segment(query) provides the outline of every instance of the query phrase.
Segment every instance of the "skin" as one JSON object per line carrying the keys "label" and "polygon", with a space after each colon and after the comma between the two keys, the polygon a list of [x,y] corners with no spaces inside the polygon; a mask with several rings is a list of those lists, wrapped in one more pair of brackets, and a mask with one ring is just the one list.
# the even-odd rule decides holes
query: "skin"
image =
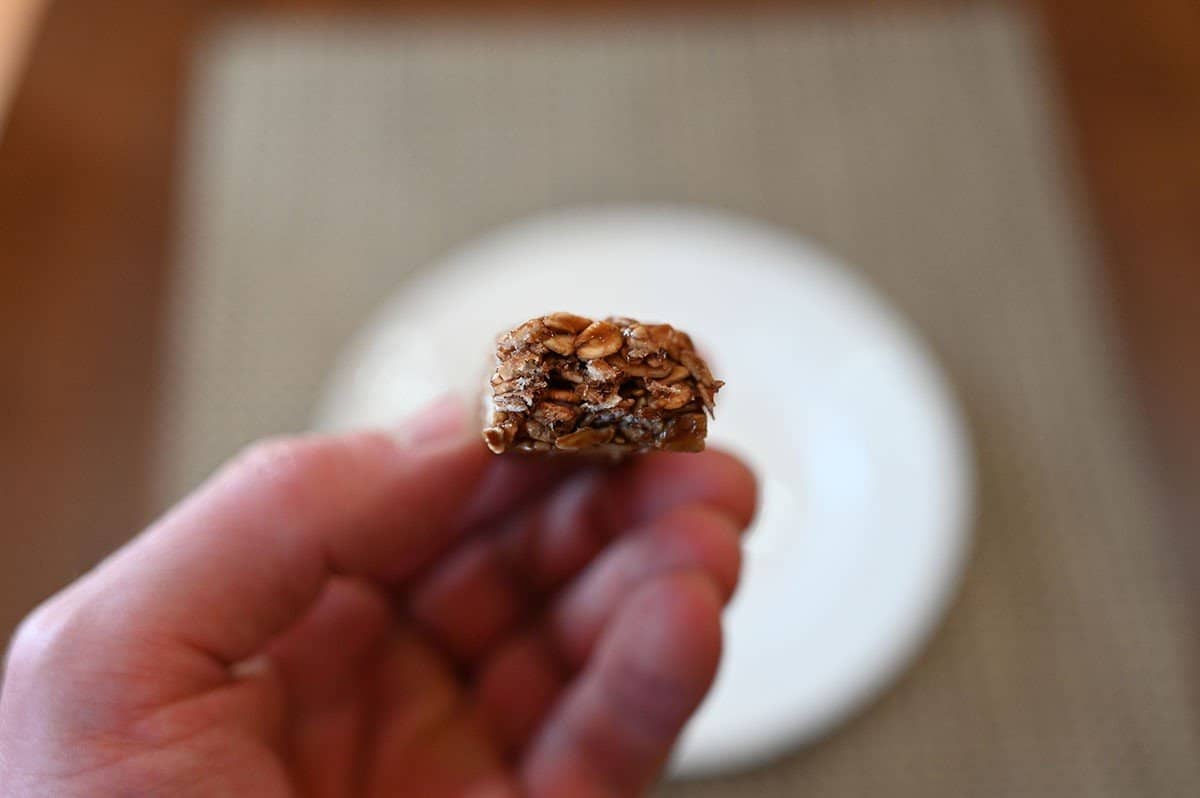
{"label": "skin", "polygon": [[724,453],[644,456],[616,468],[490,456],[465,422],[462,406],[446,400],[395,432],[291,439],[253,446],[145,532],[32,613],[13,638],[0,697],[0,792],[7,796],[473,796],[633,796],[653,785],[682,726],[709,689],[721,651],[720,610],[736,588],[740,536],[755,511],[755,482],[746,467]]}

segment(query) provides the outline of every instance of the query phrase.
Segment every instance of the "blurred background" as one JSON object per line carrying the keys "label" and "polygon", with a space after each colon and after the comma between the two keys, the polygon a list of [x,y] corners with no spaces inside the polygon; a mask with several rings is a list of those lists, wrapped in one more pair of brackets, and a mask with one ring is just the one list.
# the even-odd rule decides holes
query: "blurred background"
{"label": "blurred background", "polygon": [[686,2],[549,0],[3,0],[0,24],[0,641],[32,606],[121,543],[246,439],[305,426],[332,360],[382,295],[413,269],[496,224],[576,202],[643,200],[711,204],[781,224],[846,257],[912,320],[948,367],[976,438],[981,482],[976,547],[962,594],[928,652],[890,694],[825,741],[773,767],[734,779],[668,788],[677,795],[1200,795],[1200,6],[1193,0],[759,0]]}

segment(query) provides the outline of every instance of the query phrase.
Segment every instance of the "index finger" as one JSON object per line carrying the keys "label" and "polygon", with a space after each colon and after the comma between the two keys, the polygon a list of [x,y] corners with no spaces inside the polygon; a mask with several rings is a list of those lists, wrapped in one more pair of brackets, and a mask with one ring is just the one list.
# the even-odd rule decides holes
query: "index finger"
{"label": "index finger", "polygon": [[403,580],[452,544],[471,522],[503,509],[505,496],[481,497],[499,466],[461,417],[435,441],[413,444],[396,435],[375,432],[283,440],[257,445],[222,469],[188,499],[40,611],[38,638],[71,638],[73,648],[98,666],[97,658],[119,657],[122,670],[154,657],[160,671],[167,662],[202,679],[224,678],[226,667],[248,657],[300,616],[314,601],[330,575],[343,574],[389,581]]}

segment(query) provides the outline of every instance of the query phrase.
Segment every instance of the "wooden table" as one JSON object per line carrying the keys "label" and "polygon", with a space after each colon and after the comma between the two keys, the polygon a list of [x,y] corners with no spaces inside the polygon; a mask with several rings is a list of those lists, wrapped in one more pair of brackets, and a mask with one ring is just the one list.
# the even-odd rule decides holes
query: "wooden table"
{"label": "wooden table", "polygon": [[[0,563],[0,641],[34,602],[81,571],[147,521],[147,482],[162,355],[163,298],[172,274],[171,229],[180,123],[190,50],[207,24],[232,7],[275,13],[322,13],[361,8],[405,9],[417,13],[539,13],[553,6],[546,0],[508,0],[504,2],[371,0],[58,0],[48,8],[0,143],[0,349],[4,380],[0,388]],[[1194,574],[1200,564],[1200,502],[1190,488],[1200,481],[1200,176],[1200,5],[1193,0],[1034,0],[1060,79],[1069,131],[1087,185],[1083,205],[1099,229],[1117,319],[1127,345],[1124,356],[1141,389],[1148,429],[1162,458],[1164,501],[1177,520],[1178,535],[1166,542],[1179,566]],[[553,5],[556,13],[622,13],[645,4],[611,0]],[[918,5],[921,0],[885,0],[899,5]]]}

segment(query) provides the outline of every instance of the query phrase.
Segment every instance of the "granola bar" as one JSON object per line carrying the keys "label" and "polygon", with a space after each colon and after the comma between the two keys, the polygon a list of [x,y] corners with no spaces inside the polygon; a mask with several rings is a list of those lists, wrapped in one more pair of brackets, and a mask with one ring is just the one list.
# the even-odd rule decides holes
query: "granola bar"
{"label": "granola bar", "polygon": [[704,450],[708,416],[713,414],[714,396],[724,383],[715,380],[687,334],[665,324],[645,324],[629,318],[613,317],[598,321],[568,313],[556,313],[527,321],[498,338],[495,370],[490,380],[484,438],[491,451],[498,454],[508,451],[629,453],[652,450],[695,452]]}

